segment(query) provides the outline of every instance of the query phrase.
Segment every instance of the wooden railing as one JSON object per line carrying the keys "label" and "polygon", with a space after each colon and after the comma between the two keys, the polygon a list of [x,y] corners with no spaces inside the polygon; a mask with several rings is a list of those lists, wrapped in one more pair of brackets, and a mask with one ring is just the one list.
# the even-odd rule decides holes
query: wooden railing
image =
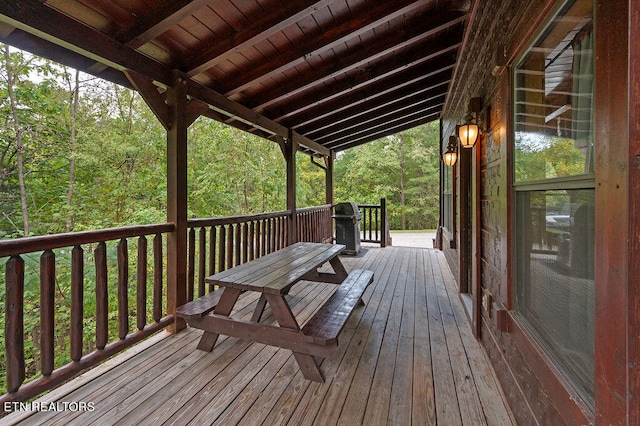
{"label": "wooden railing", "polygon": [[379,205],[373,204],[359,204],[358,207],[362,215],[360,223],[361,239],[362,242],[366,242],[379,243],[383,248],[391,244],[391,239],[389,231],[389,227],[386,208],[386,199],[382,198]]}
{"label": "wooden railing", "polygon": [[[15,400],[23,401],[61,384],[81,371],[93,366],[173,323],[173,315],[163,315],[163,278],[164,274],[163,235],[174,230],[174,224],[137,226],[0,241],[0,258],[9,257],[5,265],[5,309],[6,393],[0,397],[0,403]],[[35,346],[29,354],[29,359],[39,359],[41,377],[24,384],[25,380],[38,377],[36,362],[28,363],[25,354],[25,332],[32,333]],[[129,239],[137,236],[136,279],[130,279]],[[109,318],[113,315],[109,310],[109,300],[116,300],[118,321],[110,332]],[[39,314],[39,329],[25,331],[25,319]],[[85,324],[95,321],[95,345],[86,339]],[[56,346],[60,347],[61,336],[69,335],[69,354],[56,353]],[[130,300],[135,307],[136,331],[130,332]],[[152,312],[147,309],[147,288],[151,286]],[[56,356],[71,361],[61,366],[56,366]],[[116,269],[115,286],[110,284],[109,273]],[[85,262],[95,264],[95,271],[92,275],[85,266]],[[67,316],[68,323],[56,324],[56,318]],[[56,309],[66,308],[71,311],[56,316]],[[148,235],[153,237],[150,250],[147,239]],[[25,302],[31,308],[25,313]],[[153,254],[149,263],[149,250]],[[39,258],[39,265],[32,258]],[[118,334],[114,340],[109,337]]]}
{"label": "wooden railing", "polygon": [[[157,225],[137,226],[0,241],[0,258],[3,258],[5,294],[4,318],[6,366],[6,394],[0,396],[0,403],[26,400],[57,386],[70,378],[174,323],[173,315],[163,314],[167,295],[163,283],[166,276],[163,235],[175,231],[174,223]],[[188,299],[203,295],[206,290],[204,280],[207,275],[224,270],[280,249],[287,244],[290,213],[286,211],[253,215],[188,221],[187,286]],[[332,238],[331,205],[301,209],[296,212],[298,241],[330,242]],[[136,256],[129,256],[129,240],[137,237]],[[25,328],[25,323],[35,325],[33,330]],[[130,276],[130,269],[135,269],[135,276]],[[135,321],[135,332],[129,322]],[[110,310],[109,303],[117,306]],[[148,309],[148,298],[152,307]]]}
{"label": "wooden railing", "polygon": [[312,242],[332,242],[333,238],[332,215],[332,205],[328,204],[326,205],[307,208],[297,210],[297,241]]}
{"label": "wooden railing", "polygon": [[[220,218],[194,219],[188,221],[189,234],[188,245],[189,249],[188,260],[188,292],[187,297],[189,301],[201,296],[207,291],[204,280],[208,276],[260,257],[286,246],[288,239],[288,221],[291,216],[288,211]],[[331,219],[331,205],[298,209],[296,213],[297,225],[297,241],[322,242],[331,241],[332,236]]]}

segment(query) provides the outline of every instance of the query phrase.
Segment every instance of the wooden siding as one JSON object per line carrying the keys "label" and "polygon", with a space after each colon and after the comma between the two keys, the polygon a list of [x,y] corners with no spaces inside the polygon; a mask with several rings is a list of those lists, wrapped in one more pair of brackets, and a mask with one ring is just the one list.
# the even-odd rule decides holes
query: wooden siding
{"label": "wooden siding", "polygon": [[[486,354],[473,336],[458,296],[454,281],[442,252],[426,249],[365,247],[359,256],[342,258],[348,270],[363,268],[375,271],[375,280],[363,296],[366,306],[357,309],[340,338],[341,348],[321,363],[327,382],[323,384],[305,381],[289,351],[222,337],[211,353],[195,350],[201,332],[190,328],[175,335],[163,333],[137,346],[43,397],[40,401],[93,402],[96,409],[87,413],[64,412],[15,413],[1,420],[9,424],[188,424],[293,424],[362,424],[425,425],[429,424],[464,425],[510,425],[514,423]],[[323,284],[296,285],[290,295],[294,313],[307,319],[331,293],[333,286]],[[249,317],[256,297],[245,297],[242,310]],[[267,308],[264,321],[272,320]]]}
{"label": "wooden siding", "polygon": [[[480,211],[473,226],[479,226],[477,252],[471,253],[480,262],[478,278],[483,292],[493,297],[492,313],[480,307],[482,316],[482,343],[490,357],[519,424],[637,424],[640,413],[637,402],[639,382],[637,378],[639,298],[635,279],[638,275],[638,239],[631,236],[638,235],[637,202],[638,140],[637,108],[639,88],[632,77],[638,74],[638,57],[629,54],[638,43],[638,10],[625,2],[596,1],[596,99],[595,124],[597,145],[596,156],[596,303],[595,333],[596,372],[595,409],[582,400],[513,313],[513,298],[511,293],[512,163],[509,147],[513,142],[511,84],[510,68],[552,10],[561,1],[537,0],[504,2],[489,0],[472,10],[469,26],[459,62],[443,113],[443,145],[467,112],[469,97],[483,97],[485,132],[478,143],[480,179],[476,181],[479,194],[476,206]],[[474,265],[465,264],[459,239],[456,249],[443,247],[451,269],[463,271]],[[496,68],[496,55],[503,52],[506,67]],[[457,223],[460,229],[473,224]]]}

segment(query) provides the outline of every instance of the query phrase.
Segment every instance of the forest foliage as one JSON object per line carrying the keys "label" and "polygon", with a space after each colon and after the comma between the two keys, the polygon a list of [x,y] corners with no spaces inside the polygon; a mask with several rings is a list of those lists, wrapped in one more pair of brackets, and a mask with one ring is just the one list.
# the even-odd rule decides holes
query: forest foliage
{"label": "forest foliage", "polygon": [[[1,45],[0,55],[0,239],[139,224],[163,223],[166,219],[166,136],[164,130],[140,97],[134,92]],[[285,161],[277,144],[205,118],[200,118],[190,127],[188,153],[189,217],[214,217],[284,210],[286,205]],[[392,230],[436,228],[438,216],[438,125],[433,123],[339,153],[335,166],[335,201],[352,200],[359,203],[377,203],[381,197],[387,197]],[[298,153],[298,207],[324,204],[324,171],[312,164],[307,156]]]}

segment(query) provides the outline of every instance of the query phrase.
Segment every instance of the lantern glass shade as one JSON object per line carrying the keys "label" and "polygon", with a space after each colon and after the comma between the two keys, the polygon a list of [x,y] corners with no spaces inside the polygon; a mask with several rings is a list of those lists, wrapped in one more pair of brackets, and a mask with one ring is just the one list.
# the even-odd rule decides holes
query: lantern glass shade
{"label": "lantern glass shade", "polygon": [[473,117],[469,114],[465,119],[465,123],[459,127],[458,132],[458,136],[460,140],[461,145],[465,148],[472,148],[475,144],[479,134],[479,126],[473,122]]}
{"label": "lantern glass shade", "polygon": [[454,151],[447,151],[443,156],[443,160],[446,166],[452,166],[456,163],[457,159],[457,153]]}

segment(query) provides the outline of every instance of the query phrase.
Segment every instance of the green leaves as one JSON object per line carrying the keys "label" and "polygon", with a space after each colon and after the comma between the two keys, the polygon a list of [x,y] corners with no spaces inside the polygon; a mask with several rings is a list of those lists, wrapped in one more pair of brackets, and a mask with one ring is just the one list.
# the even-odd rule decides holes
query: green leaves
{"label": "green leaves", "polygon": [[437,227],[439,207],[439,129],[437,121],[422,126],[339,153],[335,166],[336,186],[336,201],[354,201],[358,203],[378,203],[380,198],[387,197],[390,225],[392,229],[432,229]]}

